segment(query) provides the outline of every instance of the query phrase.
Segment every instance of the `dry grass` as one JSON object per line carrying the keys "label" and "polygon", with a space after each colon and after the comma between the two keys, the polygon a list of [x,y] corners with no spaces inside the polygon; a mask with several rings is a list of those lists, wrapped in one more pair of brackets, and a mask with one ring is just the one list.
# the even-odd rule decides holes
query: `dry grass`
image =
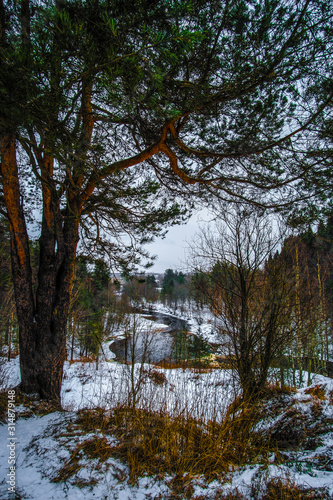
{"label": "dry grass", "polygon": [[[225,495],[226,494],[217,493],[214,499],[215,500],[249,500],[243,495],[236,489],[236,490],[232,492]],[[207,499],[202,499],[205,500]]]}
{"label": "dry grass", "polygon": [[321,401],[320,400],[316,400],[312,403],[311,407],[311,411],[312,417],[314,420],[318,420],[321,416],[323,410],[323,406]]}
{"label": "dry grass", "polygon": [[98,407],[92,410],[80,410],[78,413],[78,417],[76,423],[81,429],[87,433],[92,432],[99,430],[104,434],[109,424],[109,420],[108,415],[104,409]]}
{"label": "dry grass", "polygon": [[8,407],[8,395],[7,391],[3,391],[5,392],[0,392],[0,421],[5,422],[6,422],[7,411]]}
{"label": "dry grass", "polygon": [[69,364],[69,365],[83,363],[92,363],[96,361],[96,356],[92,356],[94,355],[90,356],[81,356],[77,359],[69,360],[67,360]]}
{"label": "dry grass", "polygon": [[[183,495],[187,495],[187,483],[192,476],[203,475],[208,481],[225,478],[232,468],[252,463],[265,461],[270,451],[298,446],[305,438],[300,431],[300,419],[305,427],[305,417],[292,407],[287,412],[282,427],[265,436],[253,430],[262,416],[267,416],[266,399],[273,401],[271,410],[275,411],[276,405],[281,409],[286,406],[284,396],[291,398],[292,390],[288,388],[283,389],[273,386],[268,388],[263,400],[245,403],[239,396],[229,407],[224,420],[221,424],[214,421],[205,422],[180,415],[176,419],[162,412],[158,413],[152,411],[124,406],[118,407],[109,414],[99,408],[79,412],[77,425],[86,432],[94,432],[98,430],[104,434],[114,435],[118,441],[109,445],[109,452],[100,447],[99,452],[116,458],[127,464],[130,470],[130,478],[132,482],[145,475],[155,476],[168,474],[174,477],[171,485],[178,496],[180,488]],[[80,450],[89,456],[82,444]],[[164,383],[161,378],[157,383]]]}
{"label": "dry grass", "polygon": [[[63,411],[61,407],[60,403],[53,400],[43,400],[37,395],[30,395],[22,393],[18,387],[15,388],[15,407],[22,405],[24,408],[24,410],[20,409],[19,416],[25,418],[30,417],[33,415],[43,416],[56,411]],[[8,401],[8,390],[0,392],[0,421],[5,422],[7,417]]]}
{"label": "dry grass", "polygon": [[18,387],[15,390],[15,405],[23,405],[27,410],[26,415],[20,412],[20,416],[30,416],[31,413],[35,415],[41,416],[58,411],[63,411],[63,410],[59,401],[42,399],[36,394],[31,395],[21,392]]}
{"label": "dry grass", "polygon": [[[329,500],[330,498],[329,494],[322,490],[315,490],[308,488],[299,487],[288,478],[280,479],[282,478],[272,478],[266,483],[256,483],[252,484],[250,499],[271,500]],[[220,491],[216,495],[214,500],[248,500],[249,497],[242,495],[236,488],[233,492],[226,494]]]}
{"label": "dry grass", "polygon": [[[281,451],[299,449],[304,445],[310,450],[311,438],[316,448],[322,433],[328,429],[330,422],[322,414],[322,405],[328,404],[316,395],[322,393],[313,387],[310,417],[301,413],[295,403],[292,389],[269,386],[261,398],[247,403],[239,396],[229,407],[222,423],[211,421],[207,422],[182,415],[172,417],[164,412],[158,412],[126,406],[120,406],[108,412],[100,408],[79,411],[77,420],[71,424],[81,440],[85,433],[89,433],[85,441],[78,443],[54,480],[58,482],[69,480],[75,485],[75,474],[87,463],[87,459],[93,459],[98,470],[102,467],[110,467],[112,462],[107,459],[117,459],[128,466],[128,474],[122,474],[118,481],[129,480],[133,485],[140,477],[149,476],[162,480],[169,475],[167,484],[170,491],[164,499],[183,499],[204,500],[204,496],[194,496],[196,478],[201,477],[209,482],[216,479],[222,484],[229,479],[233,469],[252,464],[262,464],[262,471],[268,470],[269,456],[274,451],[276,458],[275,464],[290,462],[290,455]],[[292,483],[288,477],[270,479],[263,477],[258,482],[252,481],[252,498],[267,500],[301,499],[320,500],[329,499],[324,491],[304,489]],[[215,494],[215,499],[244,500],[244,496],[236,489],[227,494],[221,487]],[[270,416],[282,415],[274,425],[261,431],[258,422]],[[164,374],[160,378],[160,372],[153,370],[146,376],[151,376],[156,384],[164,384]],[[86,486],[81,479],[77,479],[79,486]],[[97,437],[92,438],[91,433],[97,433]],[[109,439],[112,435],[116,440]]]}
{"label": "dry grass", "polygon": [[[99,462],[104,462],[112,456],[112,451],[105,437],[100,438],[94,437],[94,438],[84,441],[76,446],[70,457],[52,480],[54,482],[64,482],[66,481],[80,470],[83,466],[80,462],[81,458],[98,459]],[[88,485],[85,482],[81,487]],[[94,483],[90,482],[88,484],[96,484],[96,480]]]}
{"label": "dry grass", "polygon": [[171,491],[174,498],[193,499],[194,488],[191,482],[192,477],[188,474],[182,475],[176,474],[167,484]]}
{"label": "dry grass", "polygon": [[66,461],[63,467],[59,470],[57,474],[52,480],[52,482],[65,482],[72,476],[80,470],[84,466],[79,464],[82,455],[79,447],[76,447],[69,460]]}
{"label": "dry grass", "polygon": [[316,398],[320,400],[326,400],[327,398],[325,393],[325,389],[319,385],[316,385],[316,386],[306,389],[304,393],[309,394]]}
{"label": "dry grass", "polygon": [[[320,491],[315,491],[311,489],[307,489],[301,488],[296,485],[287,479],[283,480],[279,478],[272,479],[265,485],[267,489],[265,494],[261,496],[262,500],[325,500],[330,498],[327,493]],[[255,493],[254,496],[255,499]]]}
{"label": "dry grass", "polygon": [[[211,422],[205,423],[201,421],[185,417],[172,418],[165,414],[127,407],[117,407],[110,417],[100,409],[80,412],[77,423],[84,431],[89,432],[99,429],[101,432],[113,435],[117,438],[117,443],[109,446],[109,453],[99,447],[99,453],[103,452],[128,464],[130,471],[130,480],[135,482],[138,477],[145,475],[160,475],[169,474],[179,479],[186,474],[190,477],[194,475],[203,475],[209,480],[222,477],[229,471],[231,467],[253,462],[263,451],[259,443],[255,443],[251,436],[251,430],[256,420],[257,413],[253,409],[239,405],[236,412],[230,413],[222,424]],[[88,456],[85,449],[82,445],[80,450]]]}

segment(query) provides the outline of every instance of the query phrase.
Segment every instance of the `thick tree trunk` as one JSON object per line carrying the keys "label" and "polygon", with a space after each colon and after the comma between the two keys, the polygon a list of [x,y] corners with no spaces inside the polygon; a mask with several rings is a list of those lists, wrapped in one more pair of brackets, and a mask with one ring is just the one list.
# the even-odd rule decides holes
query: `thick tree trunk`
{"label": "thick tree trunk", "polygon": [[[20,336],[20,345],[28,334],[33,340],[33,349],[20,349],[20,358],[23,392],[38,392],[42,398],[59,400],[60,396],[64,362],[66,358],[66,337],[67,321],[77,240],[77,228],[74,224],[70,232],[72,239],[65,249],[59,268],[44,256],[42,249],[40,253],[41,259],[38,277],[38,285],[34,321],[29,332],[24,329],[24,320],[19,316]],[[33,370],[33,377],[30,376]]]}
{"label": "thick tree trunk", "polygon": [[32,358],[30,362],[25,365],[21,373],[24,389],[32,392],[37,389],[37,382],[34,368],[35,362],[33,355],[35,348],[35,342],[33,330],[34,320],[34,300],[32,288],[32,276],[30,262],[29,243],[19,189],[18,172],[16,160],[15,140],[15,136],[7,136],[1,140],[1,170],[3,181],[3,186],[4,198],[8,215],[11,239],[11,257],[16,306],[19,325],[19,341],[21,358],[27,356]]}
{"label": "thick tree trunk", "polygon": [[[78,237],[78,217],[72,216],[63,223],[59,222],[57,201],[52,199],[52,191],[47,187],[43,189],[43,214],[42,231],[40,241],[40,252],[37,293],[35,298],[33,293],[29,243],[19,188],[18,173],[15,150],[15,137],[5,137],[1,143],[1,167],[4,195],[10,226],[12,267],[19,331],[21,379],[21,387],[24,392],[31,393],[37,392],[44,398],[59,399],[60,395],[64,361],[66,356],[66,330],[71,288]],[[52,175],[52,163],[44,157],[45,175]]]}
{"label": "thick tree trunk", "polygon": [[53,252],[53,258],[50,258],[50,254],[45,252],[46,243],[50,243],[51,235],[41,232],[46,241],[40,241],[40,267],[39,267],[35,322],[33,326],[33,334],[35,338],[35,352],[21,358],[21,371],[35,359],[35,369],[38,391],[43,398],[60,400],[60,396],[64,362],[66,358],[66,340],[67,322],[70,299],[71,285],[74,272],[74,266],[78,236],[78,225],[74,220],[64,226],[64,248]]}

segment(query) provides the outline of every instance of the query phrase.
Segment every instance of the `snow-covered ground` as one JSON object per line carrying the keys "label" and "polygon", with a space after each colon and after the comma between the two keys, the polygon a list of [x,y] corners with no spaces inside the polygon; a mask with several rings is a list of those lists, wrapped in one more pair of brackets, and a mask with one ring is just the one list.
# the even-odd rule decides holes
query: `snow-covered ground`
{"label": "snow-covered ground", "polygon": [[[138,407],[147,408],[153,411],[165,410],[171,415],[186,415],[207,420],[214,418],[221,419],[227,407],[233,400],[237,389],[230,371],[224,370],[214,370],[203,373],[194,370],[172,369],[163,369],[147,364],[135,364],[133,368],[135,377],[134,388],[132,385],[131,366],[110,361],[100,361],[97,370],[94,362],[84,362],[76,361],[72,363],[66,361],[64,367],[64,375],[62,387],[61,400],[62,407],[67,411],[75,411],[85,408],[94,408],[99,407],[105,409],[128,403],[133,389],[137,392],[139,402]],[[16,357],[6,367],[7,381],[5,389],[16,386],[20,382],[19,361]],[[163,374],[161,379],[156,382],[155,373]],[[207,401],[211,402],[208,408]]]}
{"label": "snow-covered ground", "polygon": [[[213,418],[220,421],[239,389],[230,370],[215,370],[200,372],[190,369],[163,369],[147,364],[126,365],[115,362],[108,347],[109,343],[105,343],[97,370],[95,362],[83,362],[78,359],[65,363],[61,400],[64,412],[55,412],[39,417],[25,407],[16,404],[15,445],[16,497],[8,492],[9,468],[8,462],[10,450],[6,443],[11,444],[7,422],[0,424],[0,498],[9,498],[56,500],[133,500],[178,498],[171,495],[170,476],[142,477],[135,484],[129,483],[129,467],[112,456],[103,462],[87,457],[82,451],[77,457],[78,463],[77,472],[62,482],[51,482],[81,443],[104,438],[110,444],[117,439],[98,430],[85,434],[75,426],[79,409],[102,408],[107,411],[119,405],[129,403],[135,392],[139,407],[155,411],[162,410],[172,416],[182,415],[207,421]],[[238,467],[231,470],[227,480],[216,480],[208,484],[203,476],[191,478],[192,498],[213,500],[231,492],[237,492],[247,499],[260,498],[253,495],[257,484],[266,484],[270,478],[281,478],[309,488],[326,488],[327,494],[333,496],[333,380],[314,374],[312,387],[304,387],[289,395],[283,395],[275,403],[267,402],[267,408],[255,430],[263,440],[295,438],[293,432],[303,434],[312,428],[314,437],[294,446],[271,453],[266,463],[258,462],[245,467]],[[19,361],[16,357],[9,362],[3,359],[0,365],[0,382],[2,391],[7,392],[20,382]],[[191,323],[191,333],[203,333],[211,341],[209,330],[212,318],[203,311],[198,319],[190,312],[183,318]],[[164,326],[141,317],[141,329],[148,330],[152,328],[163,330]],[[170,314],[169,310],[161,306],[159,311]]]}

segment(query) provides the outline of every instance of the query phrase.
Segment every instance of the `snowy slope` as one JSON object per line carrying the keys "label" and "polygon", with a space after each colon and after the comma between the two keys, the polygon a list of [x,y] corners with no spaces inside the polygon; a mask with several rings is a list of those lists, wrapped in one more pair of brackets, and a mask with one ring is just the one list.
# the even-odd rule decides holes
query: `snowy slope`
{"label": "snowy slope", "polygon": [[[62,397],[64,412],[57,412],[42,416],[36,416],[19,405],[16,426],[17,445],[16,450],[17,463],[16,490],[22,499],[62,500],[123,499],[170,498],[170,477],[143,477],[134,485],[128,482],[128,466],[111,457],[102,463],[79,453],[79,470],[64,482],[53,482],[75,449],[79,449],[82,444],[91,440],[106,439],[109,444],[116,438],[105,436],[97,429],[93,432],[84,434],[75,428],[78,409],[100,407],[107,409],[127,401],[129,385],[128,366],[102,361],[97,371],[94,363],[66,363]],[[329,494],[333,495],[333,434],[332,430],[333,414],[332,400],[333,394],[333,381],[321,376],[315,376],[314,383],[309,390],[304,388],[282,397],[276,402],[268,402],[262,419],[257,426],[257,431],[263,440],[275,437],[281,445],[285,434],[291,433],[294,425],[295,433],[304,434],[304,429],[314,428],[312,449],[304,448],[305,439],[296,446],[285,447],[275,454],[270,455],[268,464],[255,464],[230,471],[228,482],[215,481],[209,484],[201,477],[192,477],[193,497],[214,499],[218,492],[221,498],[225,493],[238,491],[245,498],[253,498],[254,485],[267,482],[269,478],[276,477],[289,478],[297,484],[315,488],[328,488]],[[191,416],[211,418],[214,410],[219,418],[234,396],[230,373],[218,369],[207,373],[198,373],[191,370],[158,370],[146,364],[139,405],[155,410],[165,408],[176,415],[185,412]],[[2,444],[0,454],[0,498],[7,498],[8,449]],[[14,386],[19,380],[17,358],[6,365],[8,386]],[[0,425],[0,443],[6,443],[8,436],[7,424]],[[156,382],[152,373],[163,372],[162,384]],[[215,401],[208,412],[207,401]],[[23,411],[27,415],[20,417]],[[308,438],[310,444],[311,436],[310,432]]]}

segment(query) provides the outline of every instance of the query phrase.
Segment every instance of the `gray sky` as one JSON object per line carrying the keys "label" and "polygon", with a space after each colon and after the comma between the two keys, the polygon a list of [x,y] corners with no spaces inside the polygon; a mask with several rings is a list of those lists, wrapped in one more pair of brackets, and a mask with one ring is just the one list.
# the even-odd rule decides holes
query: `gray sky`
{"label": "gray sky", "polygon": [[191,240],[199,229],[199,225],[203,225],[205,220],[209,220],[209,215],[207,210],[202,210],[190,218],[186,225],[172,226],[164,239],[158,238],[152,243],[146,246],[147,249],[150,254],[158,256],[152,268],[151,268],[146,272],[164,273],[165,270],[169,268],[186,271],[186,248]]}
{"label": "gray sky", "polygon": [[[165,238],[158,238],[152,243],[144,246],[151,255],[158,255],[154,263],[153,267],[149,268],[146,272],[163,273],[169,268],[180,271],[187,271],[186,260],[186,248],[191,240],[199,229],[199,225],[203,224],[211,218],[207,209],[204,209],[192,215],[186,224],[174,226],[170,228]],[[40,227],[38,223],[28,224],[29,234],[34,239],[39,237]],[[34,212],[36,223],[41,218],[40,212],[36,211]]]}

